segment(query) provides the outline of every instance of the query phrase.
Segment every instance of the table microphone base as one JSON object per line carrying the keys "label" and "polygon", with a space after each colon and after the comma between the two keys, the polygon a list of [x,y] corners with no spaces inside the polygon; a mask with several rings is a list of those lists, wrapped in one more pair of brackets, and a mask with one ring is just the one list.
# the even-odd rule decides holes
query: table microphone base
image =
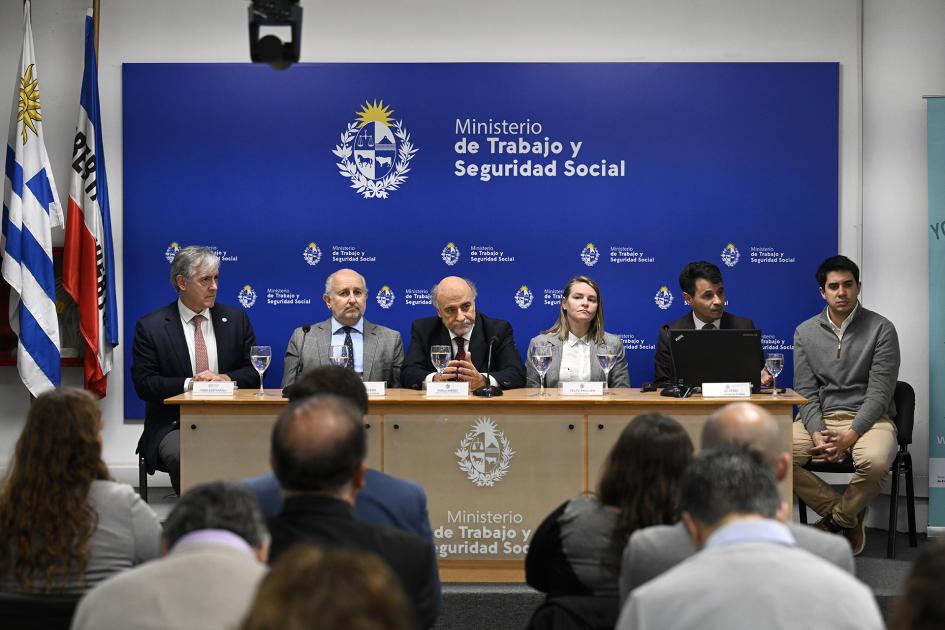
{"label": "table microphone base", "polygon": [[493,397],[498,397],[503,395],[503,391],[500,387],[491,385],[486,385],[476,389],[472,392],[473,396],[490,398]]}

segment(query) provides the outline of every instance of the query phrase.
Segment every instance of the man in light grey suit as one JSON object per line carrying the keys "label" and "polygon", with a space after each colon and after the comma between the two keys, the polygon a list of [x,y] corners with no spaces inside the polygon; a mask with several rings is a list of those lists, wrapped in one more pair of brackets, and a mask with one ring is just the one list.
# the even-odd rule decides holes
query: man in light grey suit
{"label": "man in light grey suit", "polygon": [[330,318],[322,322],[297,328],[293,333],[286,348],[282,388],[292,385],[305,370],[330,365],[331,347],[336,346],[348,347],[349,366],[362,376],[364,381],[378,381],[386,383],[388,387],[400,387],[401,381],[400,373],[404,358],[402,339],[399,332],[367,321],[364,317],[368,293],[364,277],[351,269],[341,269],[327,276],[323,298],[331,314]]}
{"label": "man in light grey suit", "polygon": [[789,508],[781,499],[776,480],[770,468],[757,452],[734,445],[701,451],[691,462],[680,484],[680,505],[683,521],[699,552],[659,577],[633,591],[618,620],[617,630],[670,630],[696,628],[764,628],[768,629],[823,628],[834,630],[881,630],[885,625],[871,590],[849,573],[797,546],[790,530],[782,522]]}
{"label": "man in light grey suit", "polygon": [[171,630],[197,628],[224,630],[237,627],[251,606],[258,584],[265,574],[269,543],[269,535],[257,501],[249,490],[240,486],[221,482],[197,485],[182,496],[168,517],[164,527],[162,543],[165,556],[113,576],[89,591],[79,604],[72,625],[72,630],[128,630],[160,628]]}
{"label": "man in light grey suit", "polygon": [[[733,403],[723,407],[710,416],[703,429],[701,441],[704,449],[715,448],[729,444],[740,444],[758,452],[780,482],[791,468],[792,459],[780,434],[776,421],[762,407],[749,403]],[[639,530],[633,533],[623,553],[619,586],[621,602],[625,602],[632,591],[642,584],[664,573],[695,553],[696,549],[684,525],[682,522],[671,526],[660,525]],[[787,526],[798,546],[830,562],[849,573],[854,573],[854,561],[849,543],[843,538],[806,526],[791,522]]]}

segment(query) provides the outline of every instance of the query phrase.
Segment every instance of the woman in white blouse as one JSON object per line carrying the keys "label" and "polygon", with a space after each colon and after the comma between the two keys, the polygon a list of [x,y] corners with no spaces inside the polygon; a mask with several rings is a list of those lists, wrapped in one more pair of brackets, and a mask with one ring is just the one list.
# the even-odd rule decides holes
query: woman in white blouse
{"label": "woman in white blouse", "polygon": [[[552,327],[532,339],[529,343],[527,369],[527,387],[540,387],[540,377],[531,359],[536,345],[543,342],[551,346],[551,363],[545,378],[545,387],[557,387],[563,382],[607,381],[608,387],[629,387],[630,383],[624,347],[618,336],[605,332],[602,298],[598,284],[589,277],[581,275],[570,279],[564,288],[558,320]],[[598,356],[614,356],[613,365],[606,377]]]}

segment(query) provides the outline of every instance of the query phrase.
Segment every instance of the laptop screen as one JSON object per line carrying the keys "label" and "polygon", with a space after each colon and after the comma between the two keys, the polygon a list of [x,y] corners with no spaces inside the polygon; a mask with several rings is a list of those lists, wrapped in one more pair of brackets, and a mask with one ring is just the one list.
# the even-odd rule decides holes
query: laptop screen
{"label": "laptop screen", "polygon": [[764,364],[760,330],[746,329],[698,330],[678,330],[670,330],[670,347],[677,383],[680,379],[686,387],[699,387],[706,382],[751,382],[753,392],[759,392],[761,370]]}

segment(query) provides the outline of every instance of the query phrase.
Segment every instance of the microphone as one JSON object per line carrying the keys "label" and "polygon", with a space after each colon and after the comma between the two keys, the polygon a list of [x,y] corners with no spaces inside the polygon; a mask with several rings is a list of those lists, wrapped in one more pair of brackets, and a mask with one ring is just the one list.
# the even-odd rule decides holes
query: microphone
{"label": "microphone", "polygon": [[307,335],[311,328],[311,324],[306,324],[302,326],[303,335],[299,349],[299,357],[292,382],[283,389],[282,394],[283,397],[288,398],[288,393],[293,384],[297,382],[303,370],[303,353],[305,340]]}
{"label": "microphone", "polygon": [[498,335],[493,335],[489,340],[489,349],[487,361],[487,369],[485,374],[486,384],[472,392],[474,396],[491,398],[494,397],[502,396],[503,392],[501,388],[490,384],[489,373],[491,370],[491,365],[493,345],[498,339]]}

